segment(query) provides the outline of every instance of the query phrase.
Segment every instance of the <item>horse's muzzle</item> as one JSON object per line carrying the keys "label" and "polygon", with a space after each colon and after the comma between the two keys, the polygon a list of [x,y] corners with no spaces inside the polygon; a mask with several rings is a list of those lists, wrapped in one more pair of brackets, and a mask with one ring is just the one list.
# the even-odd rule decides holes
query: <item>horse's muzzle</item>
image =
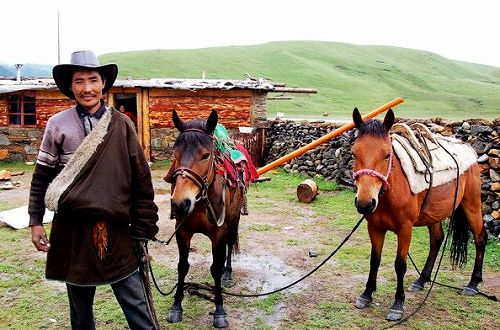
{"label": "horse's muzzle", "polygon": [[359,213],[364,215],[372,213],[375,209],[377,205],[377,200],[374,198],[370,199],[372,200],[367,202],[363,201],[364,202],[359,201],[357,197],[355,197],[355,205],[358,212]]}
{"label": "horse's muzzle", "polygon": [[192,208],[192,203],[190,199],[184,199],[177,203],[172,201],[171,205],[175,214],[179,217],[177,218],[183,218],[189,215],[192,211],[193,207]]}

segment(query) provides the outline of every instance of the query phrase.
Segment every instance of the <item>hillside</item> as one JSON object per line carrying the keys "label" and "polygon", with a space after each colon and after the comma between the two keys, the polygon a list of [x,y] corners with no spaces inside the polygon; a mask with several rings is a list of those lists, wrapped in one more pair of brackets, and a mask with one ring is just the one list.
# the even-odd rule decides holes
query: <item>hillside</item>
{"label": "hillside", "polygon": [[405,102],[395,109],[397,116],[409,118],[441,117],[451,119],[485,118],[492,119],[500,117],[500,68],[451,60],[430,52],[393,47],[377,46],[364,46],[340,43],[305,41],[289,41],[250,46],[221,47],[189,50],[153,50],[105,54],[99,58],[101,63],[114,62],[120,66],[120,77],[148,78],[157,77],[199,78],[204,70],[208,78],[221,78],[244,79],[246,72],[254,77],[263,77],[279,82],[285,82],[288,87],[312,87],[318,89],[318,94],[304,95],[292,94],[293,100],[269,101],[270,116],[283,111],[288,118],[322,118],[326,111],[329,119],[350,119],[352,107],[359,107],[363,114],[399,96],[405,97]]}
{"label": "hillside", "polygon": [[[27,63],[21,67],[21,76],[24,78],[32,77],[37,78],[48,78],[52,77],[52,66],[48,65],[34,64]],[[0,77],[13,78],[17,76],[17,71],[14,64],[4,64],[0,63]]]}

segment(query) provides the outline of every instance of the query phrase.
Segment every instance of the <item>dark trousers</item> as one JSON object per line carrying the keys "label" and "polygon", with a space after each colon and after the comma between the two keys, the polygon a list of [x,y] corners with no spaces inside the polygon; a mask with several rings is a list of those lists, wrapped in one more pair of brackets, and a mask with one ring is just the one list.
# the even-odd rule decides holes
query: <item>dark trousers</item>
{"label": "dark trousers", "polygon": [[[151,307],[147,300],[143,281],[139,272],[137,271],[126,278],[118,282],[111,284],[112,289],[124,313],[131,330],[156,329],[154,323],[151,313]],[[70,306],[70,316],[72,329],[80,329],[84,330],[91,329],[95,329],[95,322],[93,312],[93,303],[96,287],[94,286],[79,286],[67,284],[67,288]]]}

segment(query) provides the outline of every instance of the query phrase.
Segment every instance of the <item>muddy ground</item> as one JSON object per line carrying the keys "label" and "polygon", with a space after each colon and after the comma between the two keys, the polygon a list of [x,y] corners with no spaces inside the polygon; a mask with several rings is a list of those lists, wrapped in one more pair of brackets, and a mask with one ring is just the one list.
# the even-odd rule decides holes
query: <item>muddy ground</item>
{"label": "muddy ground", "polygon": [[[383,328],[389,324],[383,320],[394,296],[395,278],[392,266],[393,253],[386,257],[379,273],[379,289],[374,296],[376,300],[372,307],[362,311],[356,310],[353,305],[357,296],[362,293],[367,276],[369,261],[369,248],[365,224],[350,244],[364,246],[363,252],[344,253],[331,259],[321,269],[306,280],[285,291],[275,298],[249,298],[225,297],[225,304],[231,329],[329,329],[344,328],[343,324],[350,324],[349,328]],[[287,285],[309,272],[328,256],[348,232],[350,228],[339,229],[336,233],[329,233],[333,217],[315,216],[311,210],[303,204],[276,203],[268,209],[260,208],[257,212],[250,209],[250,215],[242,217],[240,228],[240,241],[241,253],[234,258],[233,266],[236,285],[228,290],[235,292],[267,292]],[[447,301],[440,300],[435,296],[447,289],[437,288],[430,296],[435,302],[426,304],[416,317],[418,321],[402,328],[461,328],[457,320],[467,317],[469,301],[463,301],[457,293],[452,295],[453,303],[464,310],[457,315],[446,308]],[[193,240],[190,261],[191,266],[187,281],[202,283],[211,281],[209,269],[211,261],[210,244],[207,238],[197,235]],[[153,267],[167,269],[164,276],[157,276],[157,280],[164,291],[168,291],[174,283],[177,255],[175,240],[168,246],[150,242],[150,253],[153,258]],[[213,309],[212,303],[186,294],[184,304],[185,312],[183,326],[189,329],[210,328],[212,318],[209,314]],[[169,187],[162,179],[165,171],[152,171],[157,203],[160,208],[159,239],[166,240],[174,231],[174,221],[169,218]],[[27,203],[31,173],[11,179],[21,183],[16,189],[0,192],[1,199],[14,206],[19,206]],[[172,328],[164,319],[172,302],[172,296],[163,297],[155,293],[157,315],[163,328]],[[485,273],[483,290],[500,296],[500,273]],[[412,311],[424,295],[407,293],[406,311]],[[498,323],[492,323],[491,318],[485,321],[478,318],[477,329],[494,329]],[[470,271],[456,275],[457,285],[465,285]],[[409,263],[405,287],[415,278],[416,273]],[[498,316],[500,308],[493,312],[488,307],[485,312]],[[445,276],[454,276],[447,270],[450,264],[446,262]],[[319,256],[311,257],[310,252],[316,252]],[[294,187],[286,193],[294,194]],[[332,243],[334,235],[337,243]],[[265,306],[266,302],[272,306]]]}

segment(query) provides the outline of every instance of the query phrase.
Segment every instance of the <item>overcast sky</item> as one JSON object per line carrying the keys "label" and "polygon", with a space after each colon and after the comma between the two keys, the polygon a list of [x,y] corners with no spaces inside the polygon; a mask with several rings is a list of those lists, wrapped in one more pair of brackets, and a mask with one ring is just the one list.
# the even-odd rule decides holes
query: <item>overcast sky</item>
{"label": "overcast sky", "polygon": [[500,67],[500,0],[484,0],[453,1],[445,0],[343,0],[339,1],[327,0],[257,0],[249,1],[227,0],[177,0],[173,1],[159,0],[124,1],[106,0],[3,0],[0,5],[0,32],[2,45],[0,49],[0,63],[26,63],[57,64],[57,11],[60,16],[60,37],[61,63],[67,63],[73,50],[92,49],[99,55],[110,52],[151,49],[185,49],[237,45],[249,45],[281,40],[312,40],[342,42],[358,44],[395,46],[430,51],[448,58]]}

